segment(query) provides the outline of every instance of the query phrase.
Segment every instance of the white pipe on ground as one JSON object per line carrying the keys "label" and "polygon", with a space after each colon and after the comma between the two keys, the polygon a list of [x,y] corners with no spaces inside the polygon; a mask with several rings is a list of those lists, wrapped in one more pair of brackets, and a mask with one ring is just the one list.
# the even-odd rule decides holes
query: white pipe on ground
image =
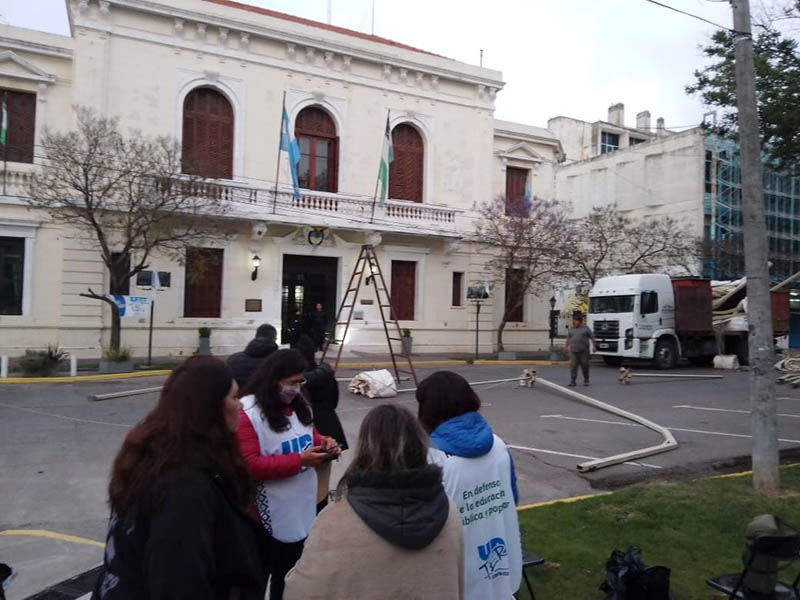
{"label": "white pipe on ground", "polygon": [[151,393],[162,391],[162,385],[157,387],[145,388],[111,393],[103,394],[89,395],[88,398],[91,401],[99,401],[129,396]]}
{"label": "white pipe on ground", "polygon": [[660,434],[664,440],[661,444],[608,457],[588,461],[577,465],[578,470],[582,472],[591,471],[608,466],[676,449],[678,444],[671,432],[666,428],[635,414],[605,403],[543,379],[537,377],[536,382],[540,383],[549,389],[563,394],[571,398],[640,424]]}
{"label": "white pipe on ground", "polygon": [[77,376],[77,356],[74,354],[70,354],[70,376],[73,377]]}
{"label": "white pipe on ground", "polygon": [[0,358],[0,378],[8,378],[8,356],[2,355]]}
{"label": "white pipe on ground", "polygon": [[[533,377],[520,376],[513,378],[474,382],[470,382],[471,386],[486,384],[516,381],[523,385],[528,385],[531,380],[553,391],[561,393],[573,399],[640,424],[660,434],[664,441],[660,444],[604,458],[591,460],[577,465],[578,470],[582,472],[591,471],[636,459],[676,449],[678,444],[671,432],[666,428],[640,416],[579,393],[541,378],[536,377],[534,372]],[[413,391],[417,388],[398,390],[398,393]]]}

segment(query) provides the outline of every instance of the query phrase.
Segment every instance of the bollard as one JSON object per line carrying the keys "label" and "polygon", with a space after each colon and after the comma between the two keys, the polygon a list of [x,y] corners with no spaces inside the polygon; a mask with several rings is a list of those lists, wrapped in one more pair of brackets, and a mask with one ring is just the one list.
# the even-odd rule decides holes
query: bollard
{"label": "bollard", "polygon": [[73,353],[74,354],[70,354],[70,377],[75,377],[77,374],[77,356]]}
{"label": "bollard", "polygon": [[0,358],[0,378],[8,378],[8,356],[2,355]]}

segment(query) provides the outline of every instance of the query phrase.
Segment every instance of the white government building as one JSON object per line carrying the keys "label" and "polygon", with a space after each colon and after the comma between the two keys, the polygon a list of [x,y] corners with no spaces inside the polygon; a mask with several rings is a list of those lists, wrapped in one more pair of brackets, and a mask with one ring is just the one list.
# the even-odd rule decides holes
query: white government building
{"label": "white government building", "polygon": [[[330,323],[341,301],[362,244],[374,243],[403,328],[411,328],[415,352],[471,352],[475,343],[475,307],[466,298],[467,287],[485,280],[485,257],[470,240],[478,203],[529,185],[534,196],[553,198],[556,166],[565,157],[557,137],[546,129],[494,120],[494,101],[504,84],[500,72],[451,60],[385,39],[226,0],[74,0],[68,3],[70,37],[0,25],[0,90],[8,99],[10,144],[0,205],[0,354],[13,356],[54,343],[82,358],[97,358],[109,339],[110,311],[106,303],[79,296],[89,287],[109,293],[109,276],[96,246],[81,240],[71,226],[55,224],[25,203],[28,182],[41,163],[40,142],[44,127],[63,132],[75,128],[73,105],[92,107],[103,115],[118,117],[124,131],[136,129],[149,136],[170,135],[181,143],[183,155],[208,165],[209,192],[227,198],[237,233],[229,242],[188,249],[183,264],[156,255],[150,262],[151,270],[170,274],[169,287],[154,291],[134,281],[113,292],[139,296],[156,294],[154,356],[191,354],[198,345],[198,327],[212,327],[211,347],[216,355],[240,350],[261,323],[270,323],[284,333],[295,310],[310,311],[317,301],[324,305]],[[505,330],[506,349],[533,350],[548,345],[548,303],[530,296]],[[273,206],[283,96],[303,156],[300,169],[301,199],[293,199],[288,168],[281,171],[277,205]],[[347,343],[352,350],[386,351],[377,305],[359,304]],[[390,172],[389,199],[370,216],[387,111],[390,117],[396,159]],[[501,280],[480,314],[480,351],[493,351],[506,290]],[[146,318],[123,318],[122,341],[140,357],[146,354],[148,327]],[[195,257],[205,255],[219,258],[218,266],[190,276]],[[309,243],[309,231],[323,231],[325,240],[317,246]],[[257,278],[252,278],[254,255],[261,259]]]}

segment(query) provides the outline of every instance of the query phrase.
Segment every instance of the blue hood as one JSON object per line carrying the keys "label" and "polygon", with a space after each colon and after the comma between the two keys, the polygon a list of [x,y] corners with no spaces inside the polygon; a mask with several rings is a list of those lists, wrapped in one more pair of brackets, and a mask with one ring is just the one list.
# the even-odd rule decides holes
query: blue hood
{"label": "blue hood", "polygon": [[478,411],[473,411],[455,417],[439,425],[431,434],[431,439],[436,448],[448,454],[469,458],[481,456],[489,452],[493,445],[493,430]]}

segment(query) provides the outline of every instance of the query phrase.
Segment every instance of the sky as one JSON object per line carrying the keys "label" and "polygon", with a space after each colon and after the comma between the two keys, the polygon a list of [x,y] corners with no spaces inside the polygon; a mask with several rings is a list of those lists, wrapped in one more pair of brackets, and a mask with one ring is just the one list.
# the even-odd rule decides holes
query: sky
{"label": "sky", "polygon": [[[701,51],[716,27],[644,0],[417,0],[374,0],[374,34],[470,64],[479,64],[482,48],[484,66],[501,71],[506,87],[497,95],[496,118],[545,127],[548,118],[561,115],[591,121],[606,119],[609,105],[624,102],[626,125],[634,126],[636,113],[649,109],[653,121],[664,116],[668,128],[679,129],[700,124],[705,110],[698,98],[685,95],[684,87],[693,81],[693,71],[706,63]],[[0,0],[0,12],[7,23],[68,35],[64,0]],[[372,33],[373,0],[331,0],[332,24],[368,33]],[[724,0],[658,0],[728,28],[732,23],[730,4]],[[251,4],[321,21],[327,19],[327,0],[239,0]],[[754,5],[765,0],[752,0]]]}

